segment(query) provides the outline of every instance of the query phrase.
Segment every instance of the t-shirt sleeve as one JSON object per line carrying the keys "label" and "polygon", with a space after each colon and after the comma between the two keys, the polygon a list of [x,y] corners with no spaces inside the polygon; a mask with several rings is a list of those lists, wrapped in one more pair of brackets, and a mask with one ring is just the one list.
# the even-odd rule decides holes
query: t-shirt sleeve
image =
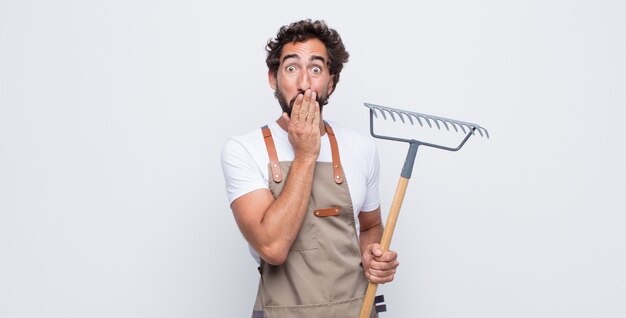
{"label": "t-shirt sleeve", "polygon": [[370,141],[368,151],[369,149],[368,157],[371,159],[364,162],[369,163],[367,167],[367,174],[366,193],[364,202],[361,211],[372,211],[380,207],[379,186],[379,159],[378,152],[373,142]]}
{"label": "t-shirt sleeve", "polygon": [[267,182],[265,180],[262,172],[257,164],[253,159],[251,155],[241,143],[232,138],[226,141],[222,149],[221,156],[221,161],[225,183],[226,192],[230,204],[239,197],[257,189],[268,188]]}

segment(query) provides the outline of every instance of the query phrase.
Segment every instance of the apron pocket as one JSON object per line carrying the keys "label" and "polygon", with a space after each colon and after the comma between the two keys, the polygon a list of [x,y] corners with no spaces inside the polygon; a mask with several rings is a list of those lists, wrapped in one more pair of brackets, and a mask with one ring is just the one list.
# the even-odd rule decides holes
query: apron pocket
{"label": "apron pocket", "polygon": [[[362,296],[345,300],[311,305],[281,306],[264,306],[265,318],[291,318],[295,317],[302,318],[353,318],[358,317],[364,297]],[[376,318],[378,317],[375,310],[373,308],[370,318]]]}
{"label": "apron pocket", "polygon": [[312,250],[319,249],[319,244],[318,240],[319,230],[315,223],[305,219],[302,225],[299,233],[296,239],[290,248],[290,251],[307,251]]}

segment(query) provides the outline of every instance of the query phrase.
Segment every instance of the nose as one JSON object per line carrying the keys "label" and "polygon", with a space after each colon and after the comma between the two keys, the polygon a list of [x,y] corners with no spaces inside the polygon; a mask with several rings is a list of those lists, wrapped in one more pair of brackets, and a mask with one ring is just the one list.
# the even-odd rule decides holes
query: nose
{"label": "nose", "polygon": [[298,89],[304,92],[305,91],[310,88],[310,80],[308,72],[301,72],[298,81]]}

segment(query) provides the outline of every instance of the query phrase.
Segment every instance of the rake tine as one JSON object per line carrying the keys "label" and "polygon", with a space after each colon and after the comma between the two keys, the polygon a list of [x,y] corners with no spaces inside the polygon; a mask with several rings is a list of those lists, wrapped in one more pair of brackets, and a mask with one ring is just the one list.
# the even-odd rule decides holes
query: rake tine
{"label": "rake tine", "polygon": [[428,123],[430,129],[431,127],[432,129],[432,124],[430,122],[429,118],[425,116],[423,116],[427,123]]}
{"label": "rake tine", "polygon": [[396,113],[401,120],[403,124],[404,123],[405,123],[404,119],[402,117],[402,113],[397,111],[391,111],[390,113],[392,114],[392,118],[394,119],[395,122],[395,119],[393,115],[393,113]]}
{"label": "rake tine", "polygon": [[450,130],[448,126],[447,121],[442,121],[444,125],[448,132]]}
{"label": "rake tine", "polygon": [[376,112],[376,108],[372,107],[369,107],[370,113],[376,117],[377,118],[378,118],[378,114]]}
{"label": "rake tine", "polygon": [[436,118],[433,118],[433,120],[435,123],[438,129],[441,129],[440,125],[438,121],[440,121]]}
{"label": "rake tine", "polygon": [[389,111],[389,113],[391,117],[394,122],[396,121],[394,114],[394,111]]}
{"label": "rake tine", "polygon": [[459,132],[459,130],[456,126],[458,125],[458,123],[451,121],[450,124],[452,124],[452,129],[453,127],[455,132]]}
{"label": "rake tine", "polygon": [[489,138],[489,134],[487,130],[485,128],[481,127],[479,127],[478,130],[483,132],[486,138]]}
{"label": "rake tine", "polygon": [[399,113],[399,117],[404,125],[405,122],[406,124],[406,122],[403,117],[403,115],[406,115],[402,113]]}
{"label": "rake tine", "polygon": [[413,125],[414,125],[413,119],[412,118],[410,114],[405,114],[408,118],[412,126]]}
{"label": "rake tine", "polygon": [[380,112],[384,120],[385,119],[386,121],[387,118],[384,111],[382,109],[378,109]]}
{"label": "rake tine", "polygon": [[460,124],[461,130],[462,128],[463,133],[467,133],[465,129],[465,125],[464,124]]}
{"label": "rake tine", "polygon": [[482,127],[476,124],[460,121],[456,121],[459,125],[467,127],[470,129],[474,128],[477,130],[479,130],[479,134],[482,136],[489,138],[489,135],[485,128]]}
{"label": "rake tine", "polygon": [[452,124],[452,126],[455,130],[455,132],[458,132],[458,129],[456,125],[459,125],[455,122],[451,122]]}
{"label": "rake tine", "polygon": [[422,128],[424,126],[422,122],[419,117],[420,116],[418,116],[414,114],[410,114],[410,115],[415,117]]}

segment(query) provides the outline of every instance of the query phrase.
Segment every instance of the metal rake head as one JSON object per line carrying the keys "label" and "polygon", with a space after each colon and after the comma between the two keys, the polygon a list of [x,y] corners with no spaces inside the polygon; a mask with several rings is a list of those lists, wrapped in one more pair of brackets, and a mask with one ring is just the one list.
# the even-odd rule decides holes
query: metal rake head
{"label": "metal rake head", "polygon": [[[477,132],[482,137],[490,138],[487,130],[479,125],[472,123],[409,111],[367,103],[363,104],[370,109],[370,131],[372,136],[376,138],[396,141],[407,142],[416,148],[420,145],[451,151],[457,151],[462,148],[469,138]],[[395,122],[398,117],[404,124],[408,120],[414,126],[416,121],[420,126],[424,127],[425,123],[430,128],[437,127],[440,131],[442,126],[450,132],[450,126],[457,132],[461,131],[466,135],[457,147],[452,147],[420,141],[413,139],[405,139],[392,136],[379,135],[374,132],[374,117],[378,118],[379,113],[385,121],[389,117]]]}
{"label": "metal rake head", "polygon": [[431,128],[433,128],[433,123],[440,130],[442,125],[449,131],[451,126],[457,132],[459,132],[459,128],[463,133],[477,131],[481,137],[489,138],[489,134],[487,130],[479,125],[472,123],[445,118],[437,116],[402,110],[394,108],[377,105],[366,103],[364,105],[369,108],[371,114],[378,118],[378,113],[386,120],[388,115],[395,122],[397,116],[405,124],[407,119],[414,126],[416,121],[420,126],[424,127],[424,122]]}

